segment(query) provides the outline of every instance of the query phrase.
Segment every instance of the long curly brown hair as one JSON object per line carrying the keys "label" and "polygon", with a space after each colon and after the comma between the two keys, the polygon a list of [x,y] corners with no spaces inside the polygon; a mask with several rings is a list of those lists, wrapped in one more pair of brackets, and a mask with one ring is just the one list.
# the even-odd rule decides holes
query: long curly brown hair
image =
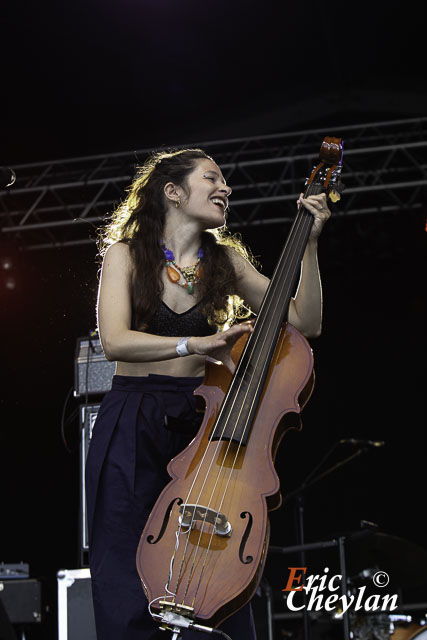
{"label": "long curly brown hair", "polygon": [[[125,199],[116,209],[100,233],[98,241],[99,256],[102,261],[108,247],[117,242],[128,243],[134,266],[131,289],[133,315],[132,328],[144,331],[157,308],[163,291],[161,275],[165,264],[164,254],[161,247],[166,211],[166,205],[163,188],[169,181],[179,186],[188,194],[187,178],[200,159],[213,159],[200,149],[174,149],[154,153],[139,167]],[[249,316],[250,312],[240,298],[235,270],[225,247],[231,247],[247,259],[254,261],[249,249],[245,247],[237,234],[232,235],[225,227],[204,231],[202,237],[203,259],[203,277],[197,286],[197,298],[202,304],[202,309],[209,322],[221,329],[235,321]]]}

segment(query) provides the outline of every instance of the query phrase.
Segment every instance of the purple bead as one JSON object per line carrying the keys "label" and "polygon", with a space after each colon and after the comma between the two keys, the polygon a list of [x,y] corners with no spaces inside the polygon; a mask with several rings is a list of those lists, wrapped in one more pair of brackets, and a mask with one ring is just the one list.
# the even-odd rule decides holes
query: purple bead
{"label": "purple bead", "polygon": [[204,257],[204,252],[202,248],[200,248],[198,252],[198,258],[201,259]]}
{"label": "purple bead", "polygon": [[168,249],[163,245],[162,247],[166,260],[173,261],[175,260],[174,255],[172,251]]}

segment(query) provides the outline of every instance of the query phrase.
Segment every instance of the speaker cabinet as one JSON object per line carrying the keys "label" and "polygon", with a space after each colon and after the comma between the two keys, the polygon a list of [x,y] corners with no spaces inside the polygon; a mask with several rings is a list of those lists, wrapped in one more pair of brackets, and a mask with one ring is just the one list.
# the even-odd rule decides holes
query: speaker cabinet
{"label": "speaker cabinet", "polygon": [[93,428],[101,404],[92,404],[90,405],[82,405],[80,408],[80,427],[81,431],[80,440],[80,518],[79,533],[80,559],[82,567],[88,566],[88,552],[89,548],[85,488],[85,470],[86,460],[90,444]]}
{"label": "speaker cabinet", "polygon": [[111,389],[111,385],[116,363],[108,361],[105,357],[103,351],[99,338],[91,338],[87,337],[77,339],[75,362],[74,396],[84,398],[90,396],[104,394]]}

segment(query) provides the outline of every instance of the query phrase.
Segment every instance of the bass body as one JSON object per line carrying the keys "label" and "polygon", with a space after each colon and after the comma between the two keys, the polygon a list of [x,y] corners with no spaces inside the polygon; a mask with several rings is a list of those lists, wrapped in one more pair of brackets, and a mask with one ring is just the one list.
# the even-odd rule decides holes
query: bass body
{"label": "bass body", "polygon": [[[232,439],[211,439],[213,427],[231,380],[231,373],[221,364],[208,358],[204,383],[195,391],[206,403],[205,417],[198,434],[189,446],[167,466],[172,479],[160,496],[144,529],[137,553],[137,567],[149,603],[160,597],[152,606],[160,609],[159,602],[175,603],[188,608],[191,616],[214,627],[218,625],[253,596],[261,578],[269,535],[268,512],[281,505],[280,483],[274,467],[274,459],[280,440],[288,427],[300,428],[300,412],[311,394],[314,385],[313,356],[308,341],[292,326],[287,324],[282,327],[246,446]],[[246,335],[234,347],[231,358],[237,363],[246,340]]]}

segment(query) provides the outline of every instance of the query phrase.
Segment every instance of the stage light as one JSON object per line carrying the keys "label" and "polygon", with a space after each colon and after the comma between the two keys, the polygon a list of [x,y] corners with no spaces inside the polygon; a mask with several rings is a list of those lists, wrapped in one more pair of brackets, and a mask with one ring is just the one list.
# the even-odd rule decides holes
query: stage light
{"label": "stage light", "polygon": [[14,262],[10,256],[6,255],[2,255],[0,258],[0,287],[1,293],[12,292],[17,289],[16,270]]}
{"label": "stage light", "polygon": [[9,257],[5,256],[4,255],[1,259],[1,268],[6,271],[8,271],[12,269],[13,265],[12,261]]}
{"label": "stage light", "polygon": [[9,291],[16,289],[16,280],[11,276],[10,276],[5,279],[5,288]]}

